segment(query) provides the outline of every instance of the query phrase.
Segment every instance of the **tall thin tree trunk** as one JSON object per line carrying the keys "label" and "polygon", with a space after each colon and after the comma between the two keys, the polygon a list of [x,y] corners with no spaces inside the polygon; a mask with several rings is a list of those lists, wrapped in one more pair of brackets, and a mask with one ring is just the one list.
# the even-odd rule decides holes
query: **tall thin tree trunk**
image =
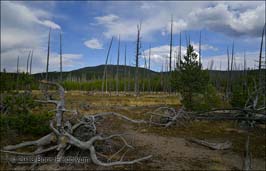
{"label": "tall thin tree trunk", "polygon": [[149,73],[148,78],[149,76],[148,81],[148,85],[149,83],[148,87],[149,85],[149,92],[151,92],[151,69],[150,71],[151,67],[150,63],[151,57],[151,45],[149,45],[149,54],[148,65]]}
{"label": "tall thin tree trunk", "polygon": [[170,45],[169,60],[169,70],[171,74],[172,68],[172,42],[173,44],[172,37],[173,32],[172,34],[173,30],[173,16],[171,16],[171,26],[170,41]]}
{"label": "tall thin tree trunk", "polygon": [[167,86],[168,84],[168,90],[170,94],[172,90],[171,91],[171,86],[170,82],[172,74],[172,49],[173,39],[172,41],[173,33],[173,16],[171,16],[171,26],[170,41],[170,45],[169,60],[169,74],[168,78],[169,77],[167,81],[168,82]]}
{"label": "tall thin tree trunk", "polygon": [[29,67],[29,63],[31,54],[31,50],[30,49],[27,59],[26,72],[27,75],[29,71],[29,69],[28,71]]}
{"label": "tall thin tree trunk", "polygon": [[32,51],[30,61],[30,76],[32,72],[32,66],[33,54],[33,49]]}
{"label": "tall thin tree trunk", "polygon": [[49,62],[50,48],[50,37],[51,29],[50,27],[48,38],[48,44],[47,57],[46,71],[46,79],[48,82],[48,74],[49,66]]}
{"label": "tall thin tree trunk", "polygon": [[[258,86],[261,87],[262,85],[262,70],[261,72],[262,64],[262,51],[263,45],[264,33],[266,25],[265,23],[262,33],[262,35],[260,47],[259,60],[259,69],[258,67],[259,71],[259,82]],[[266,59],[266,56],[265,57]]]}
{"label": "tall thin tree trunk", "polygon": [[139,77],[138,73],[139,61],[140,43],[140,37],[141,25],[140,23],[137,27],[137,39],[136,46],[136,50],[135,65],[136,63],[135,72],[135,84],[134,88],[135,92],[135,96],[139,96]]}
{"label": "tall thin tree trunk", "polygon": [[63,81],[62,72],[62,33],[60,33],[60,81],[62,82]]}
{"label": "tall thin tree trunk", "polygon": [[17,83],[16,88],[18,92],[19,88],[19,86],[18,88],[19,82],[19,55],[17,58],[17,80],[16,85]]}
{"label": "tall thin tree trunk", "polygon": [[[131,68],[129,63],[128,74],[128,91],[131,91],[131,74],[130,72]],[[130,60],[129,59],[129,61],[130,61]]]}
{"label": "tall thin tree trunk", "polygon": [[119,89],[119,65],[120,51],[120,37],[119,35],[118,45],[117,60],[117,66],[116,70],[117,68],[116,73],[116,95],[118,95]]}
{"label": "tall thin tree trunk", "polygon": [[231,61],[230,75],[230,92],[232,92],[232,85],[233,87],[232,82],[233,81],[232,78],[233,77],[232,74],[233,70],[234,58],[234,43],[233,41],[232,48]]}
{"label": "tall thin tree trunk", "polygon": [[[144,74],[143,79],[144,77],[143,82],[143,91],[145,91],[145,80],[147,79],[145,79],[147,76],[147,62],[145,54],[144,57]],[[143,54],[144,54],[144,53],[143,52]]]}
{"label": "tall thin tree trunk", "polygon": [[230,63],[229,50],[227,46],[227,81],[226,94],[226,98],[229,98],[230,88],[229,89],[230,85]]}
{"label": "tall thin tree trunk", "polygon": [[181,31],[180,33],[179,42],[179,46],[178,59],[178,68],[176,69],[180,70],[181,60]]}
{"label": "tall thin tree trunk", "polygon": [[126,89],[127,85],[126,82],[127,84],[127,79],[126,74],[127,76],[126,72],[127,74],[126,69],[127,68],[126,61],[126,57],[127,53],[126,55],[127,47],[125,44],[124,58],[124,92],[126,92],[127,87]]}
{"label": "tall thin tree trunk", "polygon": [[107,54],[105,63],[103,76],[102,83],[102,93],[103,95],[104,87],[104,82],[106,85],[105,84],[106,88],[105,86],[106,89],[106,94],[108,90],[107,79],[107,65],[110,52],[112,46],[113,38],[114,37],[112,37],[110,42]]}

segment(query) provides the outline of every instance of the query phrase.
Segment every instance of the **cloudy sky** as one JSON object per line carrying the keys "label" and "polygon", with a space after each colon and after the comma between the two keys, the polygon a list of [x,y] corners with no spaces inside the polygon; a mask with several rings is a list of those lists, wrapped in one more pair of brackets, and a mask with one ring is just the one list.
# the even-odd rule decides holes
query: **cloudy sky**
{"label": "cloudy sky", "polygon": [[[205,69],[213,62],[216,69],[226,69],[226,56],[227,46],[230,50],[234,40],[237,65],[241,67],[243,63],[243,57],[245,51],[248,67],[255,67],[258,55],[262,30],[265,22],[265,1],[228,1],[224,2],[200,1],[179,2],[139,1],[132,2],[122,1],[105,2],[103,1],[82,1],[78,2],[40,1],[17,1],[1,1],[1,47],[2,67],[11,72],[16,71],[16,62],[18,55],[20,59],[20,71],[26,70],[27,57],[30,50],[33,50],[33,73],[45,71],[45,67],[47,51],[47,45],[49,28],[51,28],[51,44],[50,71],[59,71],[59,36],[61,31],[63,39],[63,66],[66,71],[83,67],[99,65],[104,63],[110,40],[114,35],[114,39],[109,62],[115,64],[117,55],[118,37],[120,34],[121,44],[121,58],[120,62],[124,65],[124,50],[127,45],[127,64],[134,65],[135,46],[137,31],[137,26],[141,21],[141,51],[144,56],[148,55],[149,46],[151,46],[151,69],[159,71],[166,62],[169,52],[170,26],[171,14],[173,17],[173,33],[174,57],[179,46],[179,36],[181,31],[182,49],[182,53],[185,53],[186,38],[190,37],[191,44],[198,50],[199,35],[200,31],[202,35],[202,58]],[[140,61],[142,66],[145,64],[143,56]]]}

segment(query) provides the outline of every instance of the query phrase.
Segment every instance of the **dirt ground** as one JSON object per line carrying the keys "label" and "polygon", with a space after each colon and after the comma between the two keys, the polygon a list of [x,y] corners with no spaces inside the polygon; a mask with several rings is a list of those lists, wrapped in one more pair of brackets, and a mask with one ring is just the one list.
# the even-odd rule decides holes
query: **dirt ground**
{"label": "dirt ground", "polygon": [[[96,166],[92,164],[76,165],[66,165],[44,164],[35,168],[38,170],[242,170],[243,163],[245,136],[245,131],[242,130],[232,122],[218,122],[196,121],[186,123],[186,127],[175,126],[167,129],[166,128],[154,127],[146,125],[134,125],[113,117],[108,117],[105,122],[105,130],[109,133],[123,133],[130,144],[134,146],[135,150],[128,155],[130,159],[138,158],[143,156],[152,155],[151,159],[134,165],[106,167]],[[180,101],[177,95],[173,96],[169,96],[164,94],[157,94],[144,95],[138,98],[131,96],[104,96],[92,95],[85,92],[66,92],[66,102],[68,108],[75,108],[79,110],[80,115],[88,115],[106,111],[112,111],[120,113],[135,119],[143,119],[147,118],[147,112],[154,110],[159,106],[171,106],[177,108],[180,106]],[[263,133],[257,131],[251,132],[252,169],[256,170],[265,170],[265,155],[266,145],[264,128]],[[233,145],[232,149],[228,150],[214,150],[195,144],[188,142],[186,138],[196,137],[200,139],[204,139],[208,141],[216,141],[223,142],[227,140],[231,141]],[[19,170],[27,169],[30,167],[24,166],[9,166],[4,168]]]}

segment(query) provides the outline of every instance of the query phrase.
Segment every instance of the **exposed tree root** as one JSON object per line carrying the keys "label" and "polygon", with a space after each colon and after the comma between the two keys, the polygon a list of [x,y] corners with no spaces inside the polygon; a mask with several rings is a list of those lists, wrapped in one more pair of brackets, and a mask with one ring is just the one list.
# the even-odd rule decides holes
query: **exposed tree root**
{"label": "exposed tree root", "polygon": [[[64,112],[69,111],[65,109],[64,90],[62,86],[57,83],[45,81],[41,81],[42,84],[46,84],[56,86],[59,92],[60,98],[59,100],[38,100],[38,102],[43,103],[50,103],[56,105],[55,115],[55,119],[50,122],[51,133],[35,141],[31,141],[25,142],[15,145],[9,145],[4,147],[1,151],[8,154],[19,155],[34,155],[32,156],[43,154],[52,151],[58,151],[56,157],[59,164],[65,155],[66,151],[72,146],[76,147],[82,150],[88,150],[90,153],[90,157],[92,162],[97,165],[103,166],[126,165],[137,163],[148,159],[152,157],[151,155],[133,160],[129,161],[125,161],[123,160],[126,153],[123,154],[119,161],[114,161],[110,162],[113,157],[122,151],[126,148],[134,148],[130,145],[129,145],[122,135],[118,134],[111,135],[106,137],[101,136],[101,134],[97,132],[96,122],[98,122],[104,117],[110,115],[116,116],[133,123],[141,124],[142,123],[148,123],[143,120],[134,120],[118,113],[111,112],[103,113],[87,116],[85,116],[74,125],[72,126],[68,120],[64,120],[63,116]],[[94,145],[96,141],[104,141],[109,140],[114,138],[119,138],[123,143],[122,148],[117,152],[106,162],[101,161],[96,155],[104,156],[96,151]],[[74,136],[74,132],[80,128],[83,126],[90,133],[88,139],[84,141]],[[34,152],[28,153],[23,153],[14,151],[21,148],[28,147],[29,146],[35,146],[38,148]],[[50,146],[51,147],[45,148],[44,147]],[[45,97],[49,97],[46,94]],[[53,127],[55,123],[56,127]],[[33,163],[33,168],[35,165]]]}
{"label": "exposed tree root", "polygon": [[190,118],[187,112],[185,112],[183,107],[177,110],[173,109],[175,108],[164,107],[160,107],[158,108],[152,112],[149,112],[149,114],[151,114],[149,121],[150,124],[153,125],[161,126],[166,127],[166,128],[174,125],[177,124],[184,126],[185,125],[184,122],[189,120]]}

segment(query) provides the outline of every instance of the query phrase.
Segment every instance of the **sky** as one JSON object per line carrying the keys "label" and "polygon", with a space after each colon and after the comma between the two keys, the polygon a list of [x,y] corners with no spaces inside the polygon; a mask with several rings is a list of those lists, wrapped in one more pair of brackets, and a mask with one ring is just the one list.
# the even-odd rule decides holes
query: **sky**
{"label": "sky", "polygon": [[182,55],[185,54],[187,41],[189,39],[195,50],[198,51],[200,32],[202,39],[202,62],[205,69],[213,65],[213,69],[221,69],[223,70],[227,68],[227,47],[231,53],[233,41],[235,49],[236,68],[243,68],[244,53],[247,61],[247,66],[251,68],[257,67],[257,61],[259,54],[261,36],[265,20],[265,1],[161,1],[64,1],[1,1],[1,69],[5,68],[7,72],[15,72],[17,65],[17,58],[20,58],[19,68],[20,72],[25,71],[29,52],[33,49],[33,62],[32,73],[44,72],[46,68],[47,45],[49,29],[51,28],[51,43],[49,71],[59,71],[59,54],[60,48],[59,40],[60,32],[62,36],[63,70],[68,71],[84,67],[104,64],[111,38],[114,37],[108,64],[116,64],[118,49],[118,36],[121,40],[120,53],[120,64],[125,64],[125,47],[126,49],[127,65],[135,65],[136,42],[137,38],[137,25],[141,23],[141,51],[140,66],[144,66],[145,61],[148,57],[149,51],[149,47],[151,47],[151,69],[157,71],[165,70],[169,59],[169,48],[171,15],[173,19],[173,67],[175,62],[175,58],[179,48],[180,32],[181,34],[181,42]]}

